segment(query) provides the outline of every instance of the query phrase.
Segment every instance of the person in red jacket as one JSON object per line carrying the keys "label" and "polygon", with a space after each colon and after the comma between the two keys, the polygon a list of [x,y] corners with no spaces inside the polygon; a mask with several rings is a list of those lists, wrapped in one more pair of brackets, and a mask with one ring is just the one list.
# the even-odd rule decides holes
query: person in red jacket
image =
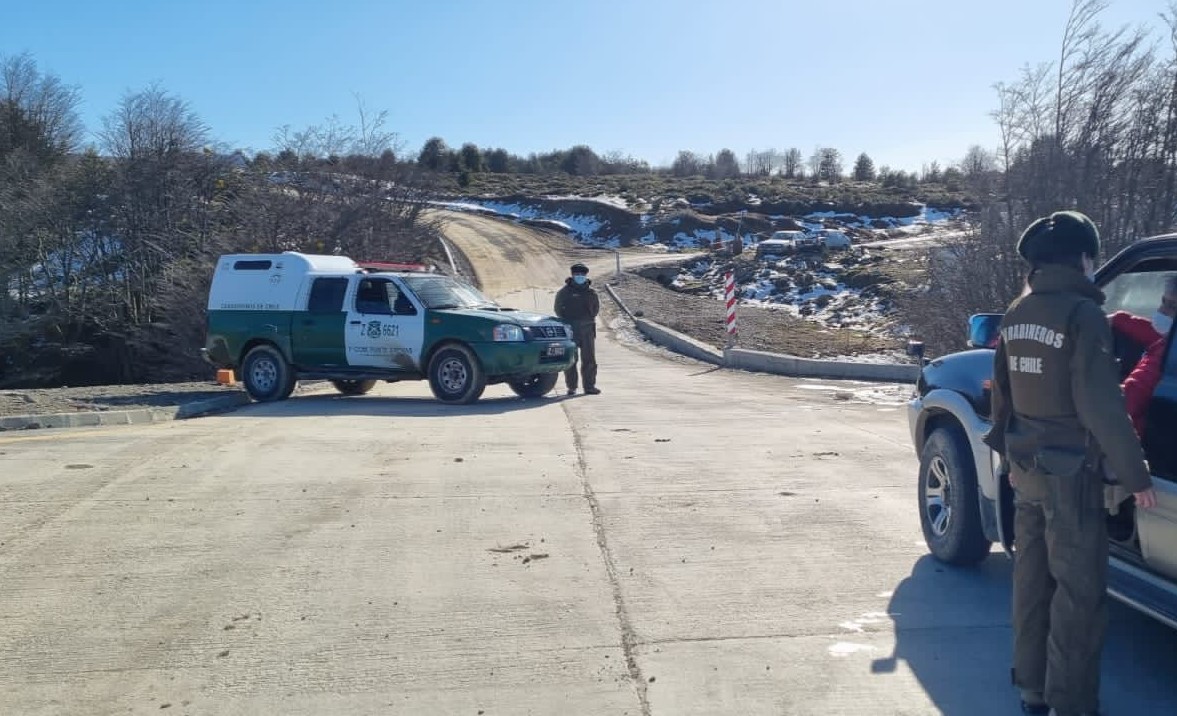
{"label": "person in red jacket", "polygon": [[1117,311],[1110,316],[1112,330],[1116,333],[1124,336],[1133,343],[1147,348],[1133,369],[1121,384],[1130,418],[1138,436],[1143,440],[1145,424],[1149,402],[1162,375],[1162,363],[1164,348],[1164,337],[1156,330],[1150,320],[1138,317],[1124,311]]}
{"label": "person in red jacket", "polygon": [[1145,347],[1145,352],[1122,384],[1127,410],[1138,437],[1143,439],[1149,403],[1162,375],[1165,339],[1177,313],[1177,275],[1166,281],[1161,303],[1151,320],[1135,316],[1125,311],[1117,311],[1110,316],[1112,330],[1138,345]]}

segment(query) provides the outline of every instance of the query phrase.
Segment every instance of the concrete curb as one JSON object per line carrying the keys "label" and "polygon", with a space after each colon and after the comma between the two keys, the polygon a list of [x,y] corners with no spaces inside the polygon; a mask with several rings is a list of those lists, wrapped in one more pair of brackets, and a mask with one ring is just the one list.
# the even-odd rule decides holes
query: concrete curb
{"label": "concrete curb", "polygon": [[613,289],[611,285],[607,284],[606,283],[605,288],[607,292],[613,300],[626,315],[631,319],[635,319],[635,317],[626,305]]}
{"label": "concrete curb", "polygon": [[247,404],[251,401],[246,393],[240,392],[175,406],[112,411],[103,411],[0,417],[0,432],[8,431],[59,428],[98,427],[117,425],[136,425],[185,419],[230,410]]}
{"label": "concrete curb", "polygon": [[610,285],[606,284],[606,291],[624,313],[632,319],[640,332],[655,344],[688,357],[725,368],[798,377],[909,383],[916,383],[921,367],[913,364],[878,364],[803,358],[781,354],[737,348],[729,348],[722,351],[655,322],[635,317]]}
{"label": "concrete curb", "polygon": [[905,364],[875,364],[801,358],[794,356],[736,348],[721,351],[669,328],[642,318],[633,318],[640,332],[657,345],[680,354],[714,365],[730,369],[769,373],[794,377],[802,377],[889,382],[916,383],[920,370],[920,366]]}
{"label": "concrete curb", "polygon": [[726,366],[725,357],[723,353],[708,345],[676,331],[651,321],[641,318],[633,318],[634,322],[640,332],[656,344],[673,351],[697,360],[722,367]]}
{"label": "concrete curb", "polygon": [[725,366],[729,368],[801,377],[915,383],[918,378],[920,367],[912,364],[878,364],[812,359],[738,348],[730,348],[725,351]]}

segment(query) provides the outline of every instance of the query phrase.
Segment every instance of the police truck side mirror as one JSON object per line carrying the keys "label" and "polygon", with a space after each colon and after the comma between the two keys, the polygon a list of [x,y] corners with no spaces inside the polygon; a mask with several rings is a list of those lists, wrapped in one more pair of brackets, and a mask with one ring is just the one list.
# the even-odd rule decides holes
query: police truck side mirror
{"label": "police truck side mirror", "polygon": [[968,324],[968,336],[967,343],[970,348],[995,348],[998,342],[1000,325],[1004,314],[996,313],[979,313],[970,317]]}

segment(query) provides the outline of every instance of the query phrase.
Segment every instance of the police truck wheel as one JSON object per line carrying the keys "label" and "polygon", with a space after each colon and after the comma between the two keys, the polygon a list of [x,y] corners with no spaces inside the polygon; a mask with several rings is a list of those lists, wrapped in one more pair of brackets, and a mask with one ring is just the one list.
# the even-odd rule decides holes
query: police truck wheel
{"label": "police truck wheel", "polygon": [[430,360],[428,370],[428,378],[432,392],[439,401],[452,404],[467,404],[478,400],[486,386],[486,376],[477,358],[470,349],[462,345],[450,345],[437,351]]}
{"label": "police truck wheel", "polygon": [[254,347],[246,356],[242,365],[242,381],[247,392],[251,399],[260,402],[283,400],[289,397],[293,391],[296,383],[296,376],[276,347],[267,344]]}
{"label": "police truck wheel", "polygon": [[363,395],[371,391],[376,386],[377,380],[334,380],[330,382],[341,394],[349,396],[356,396]]}
{"label": "police truck wheel", "polygon": [[523,398],[531,399],[540,398],[552,391],[558,380],[559,374],[554,372],[533,374],[517,380],[509,381],[509,385],[516,394]]}
{"label": "police truck wheel", "polygon": [[920,455],[919,490],[920,520],[926,544],[935,557],[945,563],[961,566],[974,565],[984,559],[990,551],[991,543],[984,535],[980,514],[976,470],[964,436],[957,430],[939,427],[930,435],[923,448]]}

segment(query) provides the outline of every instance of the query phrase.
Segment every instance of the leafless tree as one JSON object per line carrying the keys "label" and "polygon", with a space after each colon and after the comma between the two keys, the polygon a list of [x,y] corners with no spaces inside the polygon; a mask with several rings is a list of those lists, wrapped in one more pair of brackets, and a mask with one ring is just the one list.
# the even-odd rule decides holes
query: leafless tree
{"label": "leafless tree", "polygon": [[811,176],[818,181],[825,181],[832,184],[841,180],[843,175],[843,166],[841,154],[837,149],[829,147],[817,147],[810,159],[810,166]]}
{"label": "leafless tree", "polygon": [[803,159],[801,151],[794,147],[787,150],[784,155],[783,166],[783,173],[786,178],[799,178],[803,170]]}
{"label": "leafless tree", "polygon": [[1107,255],[1144,236],[1171,230],[1177,220],[1177,23],[1173,4],[1164,16],[1168,25],[1168,47],[1156,48],[1143,30],[1104,30],[1098,17],[1107,4],[1101,0],[1076,0],[1061,36],[1058,63],[1024,68],[1015,82],[996,85],[998,105],[993,115],[1000,133],[996,172],[987,172],[983,154],[971,150],[961,168],[966,178],[988,177],[977,191],[984,206],[968,239],[940,250],[929,262],[929,291],[936,299],[911,306],[910,322],[926,334],[959,338],[959,327],[970,310],[1002,310],[1022,287],[1014,277],[1024,268],[1010,249],[1025,226],[1033,219],[1059,209],[1074,208],[1089,214],[1100,228]]}
{"label": "leafless tree", "polygon": [[77,149],[84,130],[77,110],[82,99],[77,88],[67,86],[55,75],[42,73],[30,55],[21,55],[0,58],[0,154],[12,149],[18,144],[17,130],[21,127],[35,130],[43,147],[59,157]]}

